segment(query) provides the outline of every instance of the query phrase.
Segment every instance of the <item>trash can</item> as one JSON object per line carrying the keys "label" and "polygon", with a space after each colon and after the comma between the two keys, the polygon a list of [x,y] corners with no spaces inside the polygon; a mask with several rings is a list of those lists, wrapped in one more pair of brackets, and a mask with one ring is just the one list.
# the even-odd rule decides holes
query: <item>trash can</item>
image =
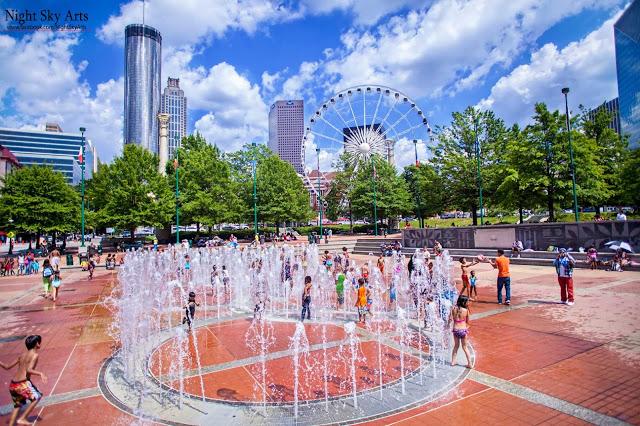
{"label": "trash can", "polygon": [[314,243],[314,239],[313,234],[309,233],[308,236],[308,240],[309,244],[313,244]]}
{"label": "trash can", "polygon": [[71,254],[67,254],[66,257],[66,265],[69,266],[73,266],[73,255]]}
{"label": "trash can", "polygon": [[102,244],[99,244],[97,250],[99,255],[102,255],[103,253],[103,249]]}

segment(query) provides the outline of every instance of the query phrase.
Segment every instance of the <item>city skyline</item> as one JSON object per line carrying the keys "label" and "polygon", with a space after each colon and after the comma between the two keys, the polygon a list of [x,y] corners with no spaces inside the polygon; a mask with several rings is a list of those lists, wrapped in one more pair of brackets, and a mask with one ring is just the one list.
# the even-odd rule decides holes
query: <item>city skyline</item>
{"label": "city skyline", "polygon": [[[456,2],[441,0],[430,2],[403,1],[366,7],[347,2],[315,8],[304,1],[285,6],[267,2],[257,2],[245,20],[239,9],[229,6],[224,15],[213,15],[216,8],[195,5],[166,20],[167,6],[161,2],[147,1],[145,22],[158,30],[163,38],[162,75],[177,77],[189,98],[188,134],[197,131],[225,151],[233,151],[252,141],[266,143],[268,136],[268,106],[278,99],[305,99],[305,119],[336,91],[355,84],[384,84],[405,92],[416,100],[434,126],[448,124],[451,112],[472,105],[494,109],[508,124],[528,122],[535,101],[546,101],[552,109],[561,109],[564,101],[558,90],[566,85],[571,87],[570,108],[576,114],[580,103],[591,109],[617,96],[613,27],[627,1],[523,2],[476,11],[483,6],[476,1]],[[36,128],[48,121],[59,121],[66,129],[86,126],[102,158],[108,161],[122,149],[124,129],[123,35],[126,24],[142,22],[141,3],[105,4],[88,6],[89,28],[85,33],[57,34],[35,33],[0,33],[7,61],[0,61],[5,81],[0,88],[4,107],[0,115],[0,126],[16,128]],[[399,166],[413,162],[413,146],[398,146],[394,156]],[[32,80],[43,81],[42,75],[56,75],[57,79],[48,79],[35,96]],[[17,65],[25,63],[33,64],[36,76],[18,72]],[[445,37],[454,18],[469,25],[455,25],[456,37]],[[326,154],[320,159],[324,170],[336,159]],[[42,53],[51,60],[43,63],[34,52]],[[421,146],[419,156],[426,156],[426,147]],[[19,2],[11,7],[22,8],[27,3]],[[309,143],[306,149],[316,151]]]}

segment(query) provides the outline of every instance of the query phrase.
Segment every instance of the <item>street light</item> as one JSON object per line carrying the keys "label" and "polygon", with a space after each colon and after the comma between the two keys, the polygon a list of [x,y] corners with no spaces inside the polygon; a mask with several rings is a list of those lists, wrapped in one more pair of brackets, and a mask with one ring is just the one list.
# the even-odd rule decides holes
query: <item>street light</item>
{"label": "street light", "polygon": [[175,192],[176,214],[176,245],[180,244],[180,238],[179,233],[180,235],[179,210],[179,165],[178,150],[176,150],[176,157],[174,158],[175,180]]}
{"label": "street light", "polygon": [[85,142],[84,133],[87,129],[84,127],[80,127],[79,130],[81,133],[82,140],[81,145],[81,204],[81,232],[82,238],[81,243],[81,247],[85,247],[85,161]]}
{"label": "street light", "polygon": [[376,188],[376,171],[375,167],[374,158],[372,154],[371,157],[371,161],[373,169],[372,177],[373,185],[373,194],[374,216],[374,228],[375,236],[378,236],[377,212],[377,202],[376,197],[377,199]]}
{"label": "street light", "polygon": [[[9,244],[8,255],[12,255],[13,253],[13,239],[10,235],[9,240]],[[9,218],[8,220],[9,224],[9,228],[12,228],[12,225],[14,221],[12,218]],[[13,232],[11,229],[9,232]]]}
{"label": "street light", "polygon": [[254,229],[255,235],[258,235],[257,209],[257,159],[256,144],[255,140],[252,144],[252,158],[253,158],[252,162],[253,174],[253,196],[254,218]]}
{"label": "street light", "polygon": [[579,216],[577,199],[576,186],[575,166],[572,145],[570,123],[569,113],[568,106],[568,97],[569,89],[569,87],[561,88],[565,98],[566,128],[568,137],[570,157],[570,164],[572,180],[573,200],[575,221],[579,223]]}
{"label": "street light", "polygon": [[418,180],[417,176],[419,164],[417,147],[418,139],[413,139],[414,146],[415,160],[416,172],[414,175],[414,181],[415,189],[417,196],[417,211],[419,220],[420,228],[424,227],[424,224],[421,211],[421,198],[420,191],[418,185]]}
{"label": "street light", "polygon": [[483,200],[482,178],[481,173],[480,148],[480,144],[478,136],[478,132],[477,117],[474,109],[474,122],[475,144],[475,152],[477,163],[477,182],[479,190],[480,221],[481,227],[484,223]]}
{"label": "street light", "polygon": [[320,148],[316,148],[317,158],[317,185],[318,187],[316,201],[319,211],[319,218],[320,240],[323,236],[322,213],[321,187],[320,174]]}

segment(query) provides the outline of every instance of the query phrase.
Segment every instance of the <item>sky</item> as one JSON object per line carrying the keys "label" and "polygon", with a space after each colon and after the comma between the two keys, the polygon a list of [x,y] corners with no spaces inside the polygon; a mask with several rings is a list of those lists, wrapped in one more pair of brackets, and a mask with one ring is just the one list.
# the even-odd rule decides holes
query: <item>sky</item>
{"label": "sky", "polygon": [[[357,85],[383,85],[405,93],[424,113],[432,128],[449,124],[452,112],[471,106],[494,110],[508,125],[529,123],[535,102],[544,101],[554,110],[565,107],[561,87],[570,86],[570,110],[577,112],[580,104],[591,108],[617,96],[613,24],[628,3],[618,0],[280,0],[148,0],[145,4],[145,22],[162,32],[162,86],[168,77],[178,77],[188,99],[188,132],[198,132],[225,151],[235,151],[248,142],[267,142],[269,106],[277,99],[304,99],[306,120],[333,94]],[[0,0],[0,127],[43,129],[45,122],[57,121],[65,131],[74,132],[83,125],[103,161],[109,161],[121,152],[123,119],[124,26],[142,22],[142,1]],[[42,10],[60,14],[60,25],[68,15],[67,25],[84,25],[84,31],[14,31],[6,10],[35,12],[39,21]],[[396,163],[401,166],[412,163],[414,144],[406,143],[396,147]],[[326,171],[336,159],[329,155],[321,156],[321,168]],[[427,156],[428,142],[418,144],[419,157]],[[311,142],[306,151],[316,151]]]}

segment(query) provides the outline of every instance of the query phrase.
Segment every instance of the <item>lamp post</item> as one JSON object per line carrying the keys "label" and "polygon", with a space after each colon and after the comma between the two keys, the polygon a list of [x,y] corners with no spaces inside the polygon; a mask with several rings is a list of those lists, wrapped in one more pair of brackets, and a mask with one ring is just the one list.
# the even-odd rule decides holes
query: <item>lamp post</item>
{"label": "lamp post", "polygon": [[180,244],[180,230],[179,213],[180,215],[179,206],[179,165],[178,150],[176,150],[176,156],[174,160],[175,178],[175,192],[176,214],[176,245]]}
{"label": "lamp post", "polygon": [[481,173],[480,148],[480,144],[478,136],[478,132],[477,117],[474,109],[474,122],[475,144],[475,152],[477,163],[477,182],[479,190],[479,197],[480,217],[480,221],[481,227],[484,223],[483,198],[482,178]]}
{"label": "lamp post", "polygon": [[81,243],[81,247],[85,247],[85,162],[85,142],[84,133],[87,129],[84,127],[80,127],[79,130],[81,133],[82,140],[81,145],[81,203],[81,237],[82,235]]}
{"label": "lamp post", "polygon": [[566,128],[568,137],[570,158],[570,164],[572,180],[573,200],[575,221],[579,223],[579,216],[577,199],[576,186],[575,166],[572,145],[570,123],[569,113],[568,106],[568,97],[569,89],[569,87],[561,88],[565,98]]}
{"label": "lamp post", "polygon": [[256,146],[256,142],[252,142],[252,155],[253,161],[252,159],[253,177],[253,197],[254,219],[254,229],[255,235],[258,235],[257,207],[257,159]]}
{"label": "lamp post", "polygon": [[376,197],[377,199],[376,188],[376,172],[374,158],[372,154],[371,156],[371,160],[373,171],[372,175],[373,193],[374,218],[374,228],[375,236],[378,236],[377,212],[377,202]]}
{"label": "lamp post", "polygon": [[415,189],[417,196],[417,211],[420,227],[424,227],[424,222],[421,211],[421,197],[419,188],[418,184],[418,180],[417,176],[419,164],[417,147],[418,139],[413,140],[414,145],[415,163],[416,168],[416,172],[414,176],[414,181]]}
{"label": "lamp post", "polygon": [[[13,239],[10,235],[9,240],[8,256],[13,254]],[[9,218],[8,223],[9,221],[9,228],[12,228],[12,225],[14,221],[12,218]],[[13,232],[11,229],[9,232]]]}
{"label": "lamp post", "polygon": [[320,241],[321,241],[323,236],[323,232],[322,215],[323,215],[321,193],[320,167],[319,156],[320,158],[320,148],[316,148],[317,160],[317,193],[316,202],[318,206],[319,214],[319,219]]}

